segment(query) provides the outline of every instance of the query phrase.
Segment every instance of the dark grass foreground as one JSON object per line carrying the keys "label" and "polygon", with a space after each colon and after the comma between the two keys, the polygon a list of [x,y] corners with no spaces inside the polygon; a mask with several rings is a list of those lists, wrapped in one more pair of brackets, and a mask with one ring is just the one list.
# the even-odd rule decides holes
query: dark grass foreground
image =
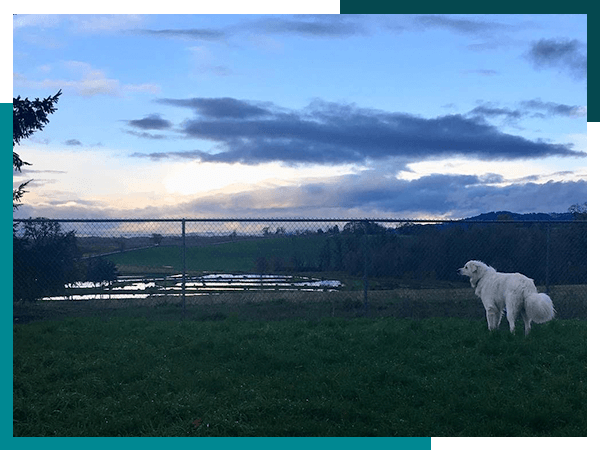
{"label": "dark grass foreground", "polygon": [[489,334],[484,320],[433,318],[420,320],[383,318],[259,321],[244,321],[235,319],[194,321],[155,321],[142,318],[114,317],[109,319],[83,318],[35,322],[14,327],[14,436],[586,436],[586,322],[581,320],[558,320],[534,327],[526,339],[519,328],[515,337],[504,330]]}

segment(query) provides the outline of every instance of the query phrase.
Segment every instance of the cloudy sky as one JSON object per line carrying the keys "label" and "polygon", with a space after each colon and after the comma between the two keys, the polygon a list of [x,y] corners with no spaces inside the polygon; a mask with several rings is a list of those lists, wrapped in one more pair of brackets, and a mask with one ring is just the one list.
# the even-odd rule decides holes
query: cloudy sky
{"label": "cloudy sky", "polygon": [[587,23],[585,15],[356,15],[18,15],[13,18],[13,96],[36,98],[63,92],[48,125],[15,149],[30,165],[14,176],[14,185],[33,178],[16,217],[90,218],[195,217],[327,217],[462,218],[500,209],[518,212],[565,212],[570,205],[587,201]]}

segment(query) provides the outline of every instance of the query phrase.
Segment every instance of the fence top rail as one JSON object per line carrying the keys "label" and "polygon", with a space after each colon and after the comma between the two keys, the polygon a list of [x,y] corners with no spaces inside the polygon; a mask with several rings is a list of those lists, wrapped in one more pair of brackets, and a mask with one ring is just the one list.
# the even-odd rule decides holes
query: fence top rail
{"label": "fence top rail", "polygon": [[386,218],[167,218],[159,219],[155,218],[141,219],[62,219],[40,218],[30,218],[28,219],[12,219],[16,223],[50,222],[71,223],[115,223],[122,222],[126,223],[145,222],[243,222],[312,222],[319,223],[342,222],[362,222],[385,223],[428,223],[432,224],[445,223],[468,224],[476,223],[480,224],[539,223],[553,224],[554,223],[587,223],[587,220],[581,220],[577,219],[571,220],[560,219],[532,220],[523,219],[519,220],[512,219],[508,220],[488,220],[466,219],[408,219]]}

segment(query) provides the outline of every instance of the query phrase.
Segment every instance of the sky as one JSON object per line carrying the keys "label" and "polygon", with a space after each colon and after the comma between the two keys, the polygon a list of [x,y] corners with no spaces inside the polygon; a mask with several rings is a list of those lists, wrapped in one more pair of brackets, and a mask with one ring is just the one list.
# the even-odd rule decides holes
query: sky
{"label": "sky", "polygon": [[32,178],[15,217],[88,218],[246,217],[369,218],[464,218],[491,211],[534,212],[566,212],[571,205],[587,202],[587,17],[581,15],[17,15],[13,19],[13,95],[33,99],[63,92],[48,125],[14,149],[30,164],[12,177],[15,186]]}

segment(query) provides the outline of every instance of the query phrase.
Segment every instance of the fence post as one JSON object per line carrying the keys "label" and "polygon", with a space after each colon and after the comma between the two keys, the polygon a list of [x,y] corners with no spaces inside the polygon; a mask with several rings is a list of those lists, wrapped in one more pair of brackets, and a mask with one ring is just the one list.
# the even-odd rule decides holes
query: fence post
{"label": "fence post", "polygon": [[547,222],[547,233],[546,239],[547,237],[546,248],[546,294],[550,294],[549,285],[549,281],[550,249],[550,222]]}
{"label": "fence post", "polygon": [[182,274],[182,319],[185,319],[186,307],[185,284],[186,286],[186,255],[185,232],[185,217],[182,220],[182,267],[183,265]]}
{"label": "fence post", "polygon": [[363,274],[364,296],[364,314],[368,314],[369,310],[368,297],[368,239],[367,230],[365,226],[364,235],[364,265]]}

